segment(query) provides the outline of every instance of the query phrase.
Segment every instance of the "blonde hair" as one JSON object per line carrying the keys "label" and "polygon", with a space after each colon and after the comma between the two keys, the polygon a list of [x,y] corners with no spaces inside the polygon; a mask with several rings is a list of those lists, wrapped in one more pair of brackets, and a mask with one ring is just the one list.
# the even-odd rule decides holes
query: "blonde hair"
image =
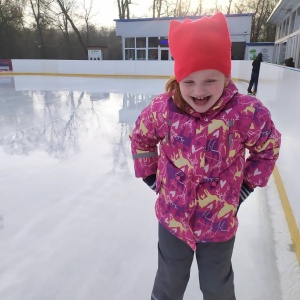
{"label": "blonde hair", "polygon": [[172,76],[167,82],[165,86],[165,90],[169,95],[173,97],[173,100],[176,105],[183,111],[185,111],[185,109],[188,105],[186,101],[183,98],[180,89],[179,84],[176,79],[175,76]]}

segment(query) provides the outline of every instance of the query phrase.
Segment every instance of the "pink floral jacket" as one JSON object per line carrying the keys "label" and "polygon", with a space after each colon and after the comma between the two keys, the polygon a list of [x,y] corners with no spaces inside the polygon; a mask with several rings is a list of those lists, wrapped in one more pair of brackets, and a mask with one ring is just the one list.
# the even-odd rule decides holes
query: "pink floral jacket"
{"label": "pink floral jacket", "polygon": [[[172,98],[167,94],[162,94],[153,99],[150,105],[143,110],[137,120],[130,137],[136,177],[144,178],[152,174],[157,174],[156,191],[158,195],[155,207],[157,217],[160,223],[172,233],[184,241],[194,250],[197,242],[219,242],[229,240],[235,235],[238,224],[236,213],[240,195],[241,185],[243,181],[252,188],[265,186],[272,172],[279,154],[281,136],[274,126],[268,109],[256,98],[240,94],[232,81],[225,88],[221,97],[213,107],[203,114],[198,113],[189,107],[184,113],[175,105]],[[248,152],[246,157],[246,148]]]}

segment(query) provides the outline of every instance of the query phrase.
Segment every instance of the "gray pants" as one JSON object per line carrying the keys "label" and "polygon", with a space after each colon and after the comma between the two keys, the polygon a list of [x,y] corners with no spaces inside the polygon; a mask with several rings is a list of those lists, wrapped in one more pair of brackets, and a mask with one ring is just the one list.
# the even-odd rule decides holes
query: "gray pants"
{"label": "gray pants", "polygon": [[[184,295],[185,290],[189,280],[191,267],[194,255],[194,251],[184,242],[177,238],[173,235],[161,225],[159,225],[158,260],[158,268],[152,293],[151,300],[182,300]],[[199,281],[204,300],[235,300],[234,285],[233,280],[234,278],[231,261],[235,237],[228,241],[216,243],[197,243],[196,256],[199,273]]]}

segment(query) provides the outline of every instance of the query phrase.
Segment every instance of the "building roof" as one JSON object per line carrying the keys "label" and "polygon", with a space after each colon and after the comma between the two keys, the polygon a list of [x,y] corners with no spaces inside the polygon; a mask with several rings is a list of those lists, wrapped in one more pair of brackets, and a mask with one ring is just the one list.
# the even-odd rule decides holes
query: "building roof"
{"label": "building roof", "polygon": [[[208,16],[209,15],[205,15],[201,16],[187,16],[169,17],[151,18],[140,18],[122,19],[114,19],[115,22],[134,22],[143,21],[147,21],[156,20],[154,21],[163,20],[174,20],[187,19],[185,18],[192,19],[198,19],[204,16]],[[225,17],[232,17],[247,16],[251,16],[255,14],[253,13],[248,13],[244,14],[225,14]],[[298,1],[300,0],[296,0]]]}
{"label": "building roof", "polygon": [[274,9],[269,18],[267,21],[268,22],[274,25],[280,24],[287,16],[289,16],[292,11],[299,6],[299,0],[280,0],[277,5]]}

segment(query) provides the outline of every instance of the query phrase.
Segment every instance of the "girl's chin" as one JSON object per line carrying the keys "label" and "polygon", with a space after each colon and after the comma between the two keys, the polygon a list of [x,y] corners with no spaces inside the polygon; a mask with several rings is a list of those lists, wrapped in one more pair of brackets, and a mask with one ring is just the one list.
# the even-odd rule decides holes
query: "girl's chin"
{"label": "girl's chin", "polygon": [[195,109],[194,107],[194,110],[198,113],[204,113],[210,108],[204,109]]}
{"label": "girl's chin", "polygon": [[205,104],[200,104],[192,103],[194,104],[190,106],[195,110],[195,111],[199,113],[203,113],[207,111],[211,106],[211,104],[210,106],[208,102]]}

